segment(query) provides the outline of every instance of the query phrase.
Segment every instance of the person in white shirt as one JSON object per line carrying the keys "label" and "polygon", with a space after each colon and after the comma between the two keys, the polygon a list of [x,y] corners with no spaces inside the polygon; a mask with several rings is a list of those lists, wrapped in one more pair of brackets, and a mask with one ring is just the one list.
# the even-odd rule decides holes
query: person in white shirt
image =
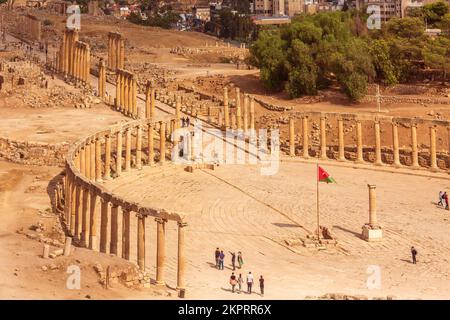
{"label": "person in white shirt", "polygon": [[247,293],[250,294],[252,293],[252,286],[254,281],[253,276],[251,272],[249,272],[247,276]]}

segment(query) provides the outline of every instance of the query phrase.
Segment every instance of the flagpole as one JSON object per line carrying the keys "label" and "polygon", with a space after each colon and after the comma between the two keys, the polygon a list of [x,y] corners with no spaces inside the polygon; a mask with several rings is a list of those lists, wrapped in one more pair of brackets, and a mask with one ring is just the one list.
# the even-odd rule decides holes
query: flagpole
{"label": "flagpole", "polygon": [[319,164],[317,159],[316,173],[317,177],[316,178],[316,190],[317,200],[316,198],[317,204],[317,232],[318,240],[320,240],[320,227],[319,202]]}

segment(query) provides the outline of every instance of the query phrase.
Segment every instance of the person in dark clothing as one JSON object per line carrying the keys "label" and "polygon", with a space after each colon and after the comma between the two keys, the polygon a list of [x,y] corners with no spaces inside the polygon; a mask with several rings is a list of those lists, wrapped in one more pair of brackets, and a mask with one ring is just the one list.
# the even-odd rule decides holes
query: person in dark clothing
{"label": "person in dark clothing", "polygon": [[219,270],[224,270],[224,263],[225,255],[222,250],[221,252],[220,250],[219,261]]}
{"label": "person in dark clothing", "polygon": [[234,252],[230,252],[231,256],[231,261],[233,269],[233,271],[235,271],[236,255]]}
{"label": "person in dark clothing", "polygon": [[264,279],[262,275],[261,274],[259,281],[261,296],[264,296]]}
{"label": "person in dark clothing", "polygon": [[443,198],[445,202],[445,209],[448,210],[449,210],[449,207],[448,196],[447,192],[444,192]]}
{"label": "person in dark clothing", "polygon": [[232,291],[234,294],[235,290],[235,287],[237,283],[236,277],[234,273],[234,271],[230,277],[230,284],[232,287]]}
{"label": "person in dark clothing", "polygon": [[190,125],[190,118],[188,117],[186,117],[186,126],[189,127]]}
{"label": "person in dark clothing", "polygon": [[182,126],[183,129],[185,126],[185,118],[181,118]]}
{"label": "person in dark clothing", "polygon": [[416,257],[418,253],[416,249],[415,250],[414,246],[412,246],[411,249],[412,258],[413,264],[416,264],[417,260],[416,261]]}
{"label": "person in dark clothing", "polygon": [[216,268],[219,268],[219,260],[220,252],[219,248],[216,248],[215,254],[215,258]]}

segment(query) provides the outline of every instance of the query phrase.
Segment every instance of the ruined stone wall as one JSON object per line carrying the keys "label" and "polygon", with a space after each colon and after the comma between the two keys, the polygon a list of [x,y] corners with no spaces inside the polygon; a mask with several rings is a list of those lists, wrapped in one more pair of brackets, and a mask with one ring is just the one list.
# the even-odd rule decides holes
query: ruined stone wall
{"label": "ruined stone wall", "polygon": [[33,142],[19,141],[3,137],[0,137],[0,159],[2,159],[16,163],[29,165],[50,166],[63,166],[65,162],[65,156],[69,148],[69,143],[60,143],[54,144]]}

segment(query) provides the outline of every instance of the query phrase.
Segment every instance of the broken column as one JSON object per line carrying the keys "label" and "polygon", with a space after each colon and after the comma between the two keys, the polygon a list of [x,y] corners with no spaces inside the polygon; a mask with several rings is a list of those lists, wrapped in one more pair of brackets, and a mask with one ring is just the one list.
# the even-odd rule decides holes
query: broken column
{"label": "broken column", "polygon": [[382,239],[382,230],[378,223],[377,219],[376,196],[376,185],[368,185],[369,193],[369,223],[364,225],[362,231],[362,238],[367,241],[376,241]]}

